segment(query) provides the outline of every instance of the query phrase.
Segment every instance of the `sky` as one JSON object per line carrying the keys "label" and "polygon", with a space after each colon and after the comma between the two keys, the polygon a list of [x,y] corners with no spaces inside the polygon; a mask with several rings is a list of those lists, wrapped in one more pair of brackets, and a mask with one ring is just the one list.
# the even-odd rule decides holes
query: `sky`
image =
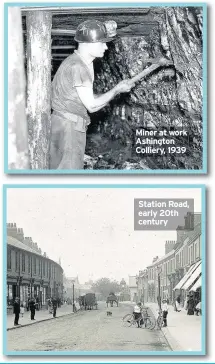
{"label": "sky", "polygon": [[49,257],[58,262],[61,257],[61,264],[67,277],[78,276],[80,283],[84,283],[91,279],[95,281],[100,278],[105,277],[119,281],[124,278],[128,284],[128,275],[135,275],[141,270],[145,269],[152,261],[153,257],[157,256],[162,257],[165,253],[165,240],[176,240],[176,231],[134,231],[134,198],[195,198],[195,212],[201,212],[201,189],[153,189],[143,188],[139,189],[129,188],[41,188],[13,188],[7,190],[7,222],[15,222],[19,228],[23,228],[25,236],[30,236]]}

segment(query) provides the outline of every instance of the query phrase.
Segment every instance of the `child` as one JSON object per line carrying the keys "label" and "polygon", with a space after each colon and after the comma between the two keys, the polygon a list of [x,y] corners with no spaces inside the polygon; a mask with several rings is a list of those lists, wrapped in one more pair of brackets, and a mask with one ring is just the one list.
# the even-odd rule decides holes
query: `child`
{"label": "child", "polygon": [[23,302],[20,307],[20,312],[22,316],[23,318],[24,316],[24,307]]}
{"label": "child", "polygon": [[167,321],[168,309],[167,300],[165,299],[162,300],[162,304],[163,320],[163,327],[167,327]]}

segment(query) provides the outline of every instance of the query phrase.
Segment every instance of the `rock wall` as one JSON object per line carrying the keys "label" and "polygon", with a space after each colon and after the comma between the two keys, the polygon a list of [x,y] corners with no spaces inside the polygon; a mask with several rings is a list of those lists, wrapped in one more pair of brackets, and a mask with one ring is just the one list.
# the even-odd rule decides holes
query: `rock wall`
{"label": "rock wall", "polygon": [[[109,90],[121,80],[130,78],[138,73],[148,66],[147,59],[165,56],[173,61],[173,66],[159,69],[142,81],[136,84],[130,93],[117,96],[109,105],[99,112],[91,115],[92,123],[89,129],[86,153],[94,159],[93,168],[98,169],[177,169],[202,169],[202,17],[201,8],[166,8],[152,8],[153,18],[158,24],[149,35],[141,36],[125,36],[120,38],[115,42],[108,45],[109,49],[102,60],[95,60],[95,82],[94,86],[96,94],[103,93]],[[134,130],[139,126],[160,130],[164,129],[181,127],[189,130],[190,134],[189,138],[184,138],[177,141],[181,146],[185,144],[188,151],[186,156],[182,155],[167,155],[154,158],[149,156],[142,158],[132,154],[132,141]]]}

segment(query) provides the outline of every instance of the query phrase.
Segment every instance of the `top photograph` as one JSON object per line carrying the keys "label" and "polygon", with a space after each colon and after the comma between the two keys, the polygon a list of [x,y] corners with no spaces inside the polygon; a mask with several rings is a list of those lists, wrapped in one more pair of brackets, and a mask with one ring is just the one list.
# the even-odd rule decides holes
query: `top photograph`
{"label": "top photograph", "polygon": [[205,3],[125,3],[23,3],[4,3],[4,70],[5,107],[4,122],[4,173],[9,174],[207,174],[207,7]]}

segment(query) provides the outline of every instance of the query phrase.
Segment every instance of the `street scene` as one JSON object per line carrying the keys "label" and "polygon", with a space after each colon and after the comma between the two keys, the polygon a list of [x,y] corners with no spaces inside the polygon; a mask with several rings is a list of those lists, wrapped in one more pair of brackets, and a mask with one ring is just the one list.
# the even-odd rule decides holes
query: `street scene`
{"label": "street scene", "polygon": [[205,246],[202,223],[202,188],[138,188],[90,187],[76,188],[71,186],[43,188],[38,185],[38,188],[8,188],[6,212],[7,218],[7,251],[5,277],[7,285],[5,312],[6,318],[6,354],[38,353],[49,352],[75,354],[99,352],[109,354],[113,352],[144,355],[169,352],[176,353],[192,352],[197,355],[203,351],[205,315],[204,308],[204,256]]}

